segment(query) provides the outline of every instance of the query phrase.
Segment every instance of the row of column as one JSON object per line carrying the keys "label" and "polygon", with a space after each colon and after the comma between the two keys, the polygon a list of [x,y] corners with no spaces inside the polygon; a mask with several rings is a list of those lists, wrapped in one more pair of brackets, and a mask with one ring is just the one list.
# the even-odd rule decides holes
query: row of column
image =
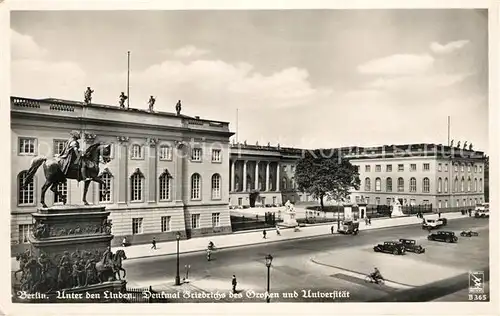
{"label": "row of column", "polygon": [[[231,191],[236,191],[235,171],[235,167],[237,160],[232,160],[231,165]],[[243,170],[242,175],[243,175],[242,179],[243,183],[243,191],[246,191],[247,185],[247,166],[248,160],[243,160]],[[266,166],[266,177],[265,179],[266,183],[266,191],[270,191],[270,166],[271,162],[265,160]],[[276,167],[276,191],[280,191],[280,166],[279,162],[276,162],[277,166]],[[256,161],[255,174],[254,178],[255,184],[254,188],[258,188],[259,178],[259,166],[262,161]]]}

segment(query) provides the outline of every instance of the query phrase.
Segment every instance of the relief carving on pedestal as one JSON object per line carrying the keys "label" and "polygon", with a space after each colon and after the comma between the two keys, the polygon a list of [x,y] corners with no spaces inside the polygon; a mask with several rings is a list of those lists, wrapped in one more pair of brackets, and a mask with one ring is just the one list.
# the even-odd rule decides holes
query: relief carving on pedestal
{"label": "relief carving on pedestal", "polygon": [[110,220],[105,219],[100,223],[75,223],[53,224],[47,224],[42,220],[36,220],[32,234],[36,239],[43,239],[53,237],[71,236],[82,235],[111,234],[111,229],[112,225]]}

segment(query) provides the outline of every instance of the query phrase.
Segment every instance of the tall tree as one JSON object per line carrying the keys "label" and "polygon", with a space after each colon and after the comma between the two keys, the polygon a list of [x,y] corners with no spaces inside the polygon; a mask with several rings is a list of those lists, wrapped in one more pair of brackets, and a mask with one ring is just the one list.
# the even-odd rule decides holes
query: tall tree
{"label": "tall tree", "polygon": [[347,198],[353,189],[359,189],[360,181],[357,167],[353,165],[346,159],[341,158],[337,154],[331,155],[327,155],[321,150],[316,150],[312,152],[306,151],[304,156],[298,161],[295,174],[296,183],[300,191],[309,193],[315,198],[320,200],[321,210],[324,210],[324,198],[331,199],[341,201]]}

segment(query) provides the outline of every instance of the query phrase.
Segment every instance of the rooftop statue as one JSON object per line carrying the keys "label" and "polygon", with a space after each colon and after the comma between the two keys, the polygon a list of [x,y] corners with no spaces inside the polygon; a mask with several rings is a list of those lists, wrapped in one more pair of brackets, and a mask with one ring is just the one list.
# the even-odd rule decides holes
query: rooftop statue
{"label": "rooftop statue", "polygon": [[124,108],[125,106],[125,101],[129,98],[123,93],[125,92],[121,92],[120,96],[119,97],[119,104],[120,108]]}
{"label": "rooftop statue", "polygon": [[90,104],[92,99],[92,93],[95,91],[93,90],[89,87],[87,87],[87,89],[84,94],[84,101],[86,104]]}
{"label": "rooftop statue", "polygon": [[34,158],[22,184],[22,188],[27,187],[33,180],[39,167],[43,165],[44,172],[46,180],[41,189],[41,197],[40,202],[44,208],[48,208],[45,202],[45,193],[49,188],[66,204],[66,197],[57,189],[59,184],[66,183],[68,179],[73,179],[79,182],[84,180],[84,190],[82,200],[85,205],[88,205],[86,197],[91,180],[100,184],[106,192],[108,189],[105,182],[99,177],[99,162],[108,163],[110,159],[111,148],[110,144],[102,144],[98,142],[91,145],[82,153],[80,149],[80,133],[77,131],[72,131],[69,138],[66,142],[62,153],[59,157],[49,158],[40,155]]}
{"label": "rooftop statue", "polygon": [[149,107],[149,111],[152,112],[153,112],[154,105],[156,100],[153,96],[150,96],[150,98],[148,102]]}
{"label": "rooftop statue", "polygon": [[182,109],[181,100],[178,100],[178,101],[175,107],[176,111],[176,114],[179,115],[180,115]]}

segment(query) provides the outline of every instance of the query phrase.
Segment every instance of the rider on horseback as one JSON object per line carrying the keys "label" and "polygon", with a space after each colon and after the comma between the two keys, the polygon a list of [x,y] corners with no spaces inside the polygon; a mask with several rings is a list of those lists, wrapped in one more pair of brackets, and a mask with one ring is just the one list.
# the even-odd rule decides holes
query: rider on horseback
{"label": "rider on horseback", "polygon": [[105,267],[112,268],[113,266],[113,254],[111,250],[111,246],[110,248],[109,245],[103,254],[103,263]]}
{"label": "rider on horseback", "polygon": [[62,161],[62,165],[61,170],[67,178],[72,165],[76,164],[81,172],[81,178],[79,178],[79,181],[86,180],[92,180],[86,176],[86,168],[84,168],[82,158],[82,154],[80,150],[80,145],[79,141],[80,137],[80,133],[77,131],[70,132],[71,137],[66,141],[65,146],[62,152],[59,157]]}

